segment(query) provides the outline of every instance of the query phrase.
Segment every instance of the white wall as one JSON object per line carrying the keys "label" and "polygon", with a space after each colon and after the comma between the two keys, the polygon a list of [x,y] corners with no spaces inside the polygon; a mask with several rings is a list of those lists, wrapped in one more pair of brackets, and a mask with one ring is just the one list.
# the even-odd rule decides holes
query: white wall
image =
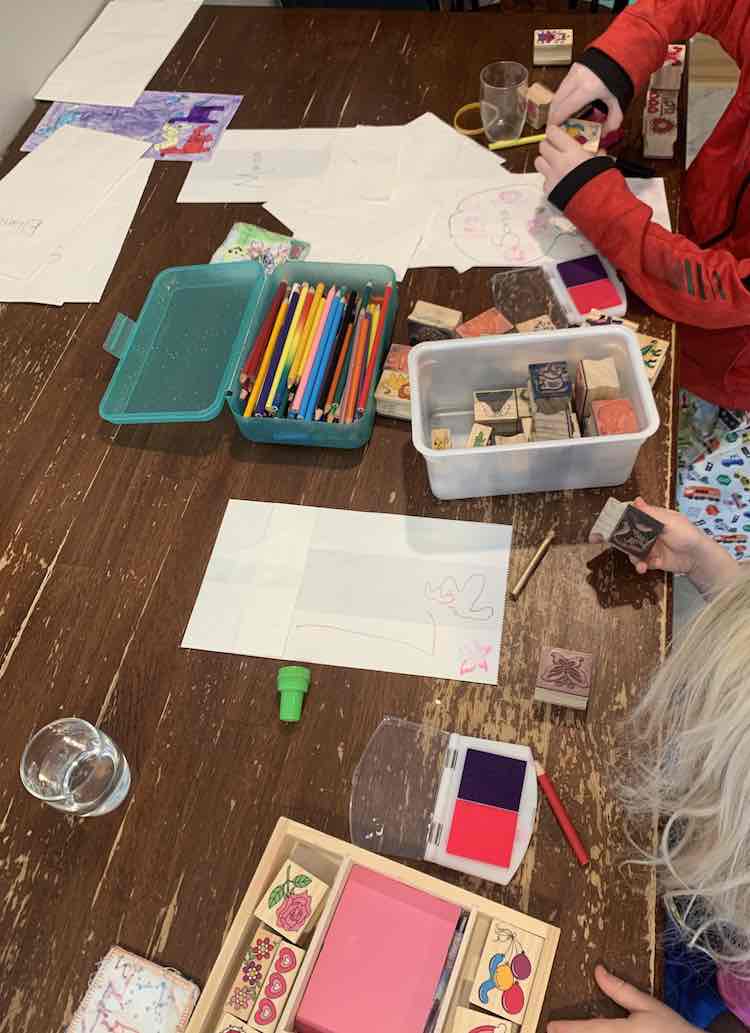
{"label": "white wall", "polygon": [[1,29],[0,34],[0,154],[4,151],[33,108],[33,96],[51,72],[88,27],[105,4],[105,0],[0,0]]}

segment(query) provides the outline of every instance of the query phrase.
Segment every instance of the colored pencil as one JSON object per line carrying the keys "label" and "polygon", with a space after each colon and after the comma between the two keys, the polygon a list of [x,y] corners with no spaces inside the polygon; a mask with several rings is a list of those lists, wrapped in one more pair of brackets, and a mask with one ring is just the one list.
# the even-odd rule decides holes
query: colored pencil
{"label": "colored pencil", "polygon": [[331,286],[327,294],[325,304],[312,340],[309,346],[304,368],[301,375],[290,411],[293,416],[298,416],[305,393],[313,363],[328,320],[336,291],[335,287]]}
{"label": "colored pencil", "polygon": [[369,356],[372,345],[372,333],[374,318],[374,306],[370,305],[367,314],[367,326],[365,334],[361,365],[358,378],[353,384],[351,403],[351,419],[354,420],[357,416],[357,407],[360,396],[363,390],[369,363]]}
{"label": "colored pencil", "polygon": [[339,313],[343,304],[340,291],[337,289],[332,301],[319,342],[311,356],[312,361],[309,369],[309,373],[300,405],[298,416],[303,419],[308,419],[307,414],[311,397],[315,387],[321,364],[335,328],[338,324]]}
{"label": "colored pencil", "polygon": [[265,413],[265,407],[270,389],[282,351],[285,345],[291,323],[294,316],[299,298],[299,284],[295,284],[292,289],[283,325],[277,339],[276,343],[261,391],[254,410],[254,415],[262,417]]}
{"label": "colored pencil", "polygon": [[334,346],[330,354],[328,363],[323,377],[319,399],[313,419],[318,420],[323,416],[327,402],[331,394],[331,390],[336,370],[343,361],[347,332],[353,318],[356,304],[356,291],[351,291],[348,297]]}
{"label": "colored pencil", "polygon": [[318,368],[314,375],[312,388],[309,394],[309,399],[306,404],[304,418],[308,420],[314,420],[319,399],[322,393],[324,380],[339,337],[339,332],[347,307],[343,293],[340,297],[334,321],[329,332],[328,339],[321,351]]}
{"label": "colored pencil", "polygon": [[355,349],[349,371],[349,382],[346,389],[345,398],[342,402],[343,413],[342,422],[351,424],[353,416],[360,376],[369,328],[369,315],[368,311],[362,311],[360,325]]}
{"label": "colored pencil", "polygon": [[354,361],[362,327],[363,311],[361,301],[351,337],[350,348],[334,402],[334,418],[339,422],[343,421],[353,370]]}
{"label": "colored pencil", "polygon": [[265,377],[275,346],[276,341],[286,316],[289,302],[289,297],[285,297],[278,311],[271,335],[267,344],[263,359],[245,408],[244,416],[249,417],[253,415],[253,409],[261,390]]}
{"label": "colored pencil", "polygon": [[333,417],[338,407],[338,402],[334,401],[338,389],[339,381],[343,382],[346,376],[345,368],[347,367],[351,352],[350,343],[352,339],[354,325],[353,318],[346,329],[344,340],[324,408],[324,416],[330,421]]}
{"label": "colored pencil", "polygon": [[543,558],[555,537],[555,531],[551,530],[547,535],[540,545],[516,584],[510,592],[511,597],[514,601],[517,600],[531,576]]}
{"label": "colored pencil", "polygon": [[546,138],[546,132],[525,137],[508,140],[502,140],[493,142],[488,145],[489,149],[493,151],[541,142]]}
{"label": "colored pencil", "polygon": [[287,376],[291,363],[297,338],[298,327],[309,289],[309,285],[305,282],[301,287],[299,297],[286,339],[271,386],[265,408],[267,412],[272,413],[276,411],[274,404],[279,385],[283,375]]}
{"label": "colored pencil", "polygon": [[573,825],[569,816],[544,768],[539,762],[535,762],[538,782],[568,843],[580,864],[584,867],[589,861],[589,857]]}
{"label": "colored pencil", "polygon": [[323,295],[326,286],[321,281],[316,287],[313,297],[313,302],[308,317],[300,348],[298,349],[289,378],[290,384],[294,386],[298,384],[307,354],[309,344],[314,334],[318,319],[321,313],[324,302]]}
{"label": "colored pencil", "polygon": [[392,284],[388,283],[385,288],[382,305],[379,311],[376,340],[369,357],[368,367],[363,389],[360,394],[357,406],[357,413],[363,414],[367,406],[367,401],[377,365],[379,353],[380,353],[392,294]]}
{"label": "colored pencil", "polygon": [[252,348],[249,353],[240,375],[240,384],[245,384],[247,380],[253,379],[256,375],[275,322],[276,316],[286,294],[287,282],[281,280],[275,292],[265,318],[257,334]]}
{"label": "colored pencil", "polygon": [[273,407],[274,415],[285,415],[289,400],[290,386],[290,380],[295,360],[298,353],[303,344],[307,320],[309,319],[314,297],[312,290],[309,290],[306,298],[303,312],[297,327],[296,338],[289,356],[286,367],[283,371],[273,401]]}

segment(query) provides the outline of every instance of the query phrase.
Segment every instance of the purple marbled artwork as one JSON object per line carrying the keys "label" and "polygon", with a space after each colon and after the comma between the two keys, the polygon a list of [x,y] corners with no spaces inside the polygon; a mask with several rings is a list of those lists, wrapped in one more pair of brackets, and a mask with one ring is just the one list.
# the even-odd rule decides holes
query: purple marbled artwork
{"label": "purple marbled artwork", "polygon": [[219,140],[238,108],[243,98],[239,95],[145,91],[132,107],[104,106],[54,102],[20,150],[32,151],[59,127],[68,124],[150,141],[152,145],[143,157],[151,159],[177,161],[195,161],[208,160]]}

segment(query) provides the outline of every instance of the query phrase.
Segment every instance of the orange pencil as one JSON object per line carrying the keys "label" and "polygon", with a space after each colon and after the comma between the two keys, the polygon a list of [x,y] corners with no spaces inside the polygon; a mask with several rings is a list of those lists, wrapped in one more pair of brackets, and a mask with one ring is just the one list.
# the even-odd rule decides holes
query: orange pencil
{"label": "orange pencil", "polygon": [[351,370],[351,382],[348,389],[343,422],[348,423],[352,422],[355,410],[361,374],[365,357],[369,327],[369,313],[364,313]]}
{"label": "orange pencil", "polygon": [[385,288],[382,307],[379,312],[376,341],[370,353],[366,377],[358,399],[357,412],[361,415],[365,410],[369,393],[382,344],[382,340],[385,330],[392,292],[392,286],[389,282]]}
{"label": "orange pencil", "polygon": [[345,419],[352,382],[353,373],[361,335],[363,323],[363,312],[361,309],[352,333],[351,348],[346,368],[346,374],[337,411],[334,417],[340,422],[345,422]]}
{"label": "orange pencil", "polygon": [[350,324],[346,330],[344,340],[338,358],[332,381],[323,406],[323,412],[327,414],[331,407],[333,401],[344,364],[345,358],[349,348],[349,344],[354,324]]}

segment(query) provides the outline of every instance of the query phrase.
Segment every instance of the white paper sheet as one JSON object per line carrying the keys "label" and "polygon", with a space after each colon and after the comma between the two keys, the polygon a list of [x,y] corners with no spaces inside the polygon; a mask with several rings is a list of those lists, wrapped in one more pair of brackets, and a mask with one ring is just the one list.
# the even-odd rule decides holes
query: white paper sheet
{"label": "white paper sheet", "polygon": [[37,92],[36,99],[132,107],[193,17],[202,0],[112,0],[85,34]]}
{"label": "white paper sheet", "polygon": [[26,280],[19,280],[0,275],[0,302],[22,302],[59,305],[66,303],[87,303],[100,301],[131,225],[154,163],[150,161],[137,161],[88,219],[79,227],[64,247],[60,247],[35,275]]}
{"label": "white paper sheet", "polygon": [[494,684],[497,680],[512,528],[507,526],[230,500],[182,643],[183,647],[271,658]]}
{"label": "white paper sheet", "polygon": [[63,126],[39,147],[21,160],[0,182],[0,275],[26,280],[44,266],[53,254],[66,244],[76,230],[93,212],[148,148],[149,143],[73,126]]}

